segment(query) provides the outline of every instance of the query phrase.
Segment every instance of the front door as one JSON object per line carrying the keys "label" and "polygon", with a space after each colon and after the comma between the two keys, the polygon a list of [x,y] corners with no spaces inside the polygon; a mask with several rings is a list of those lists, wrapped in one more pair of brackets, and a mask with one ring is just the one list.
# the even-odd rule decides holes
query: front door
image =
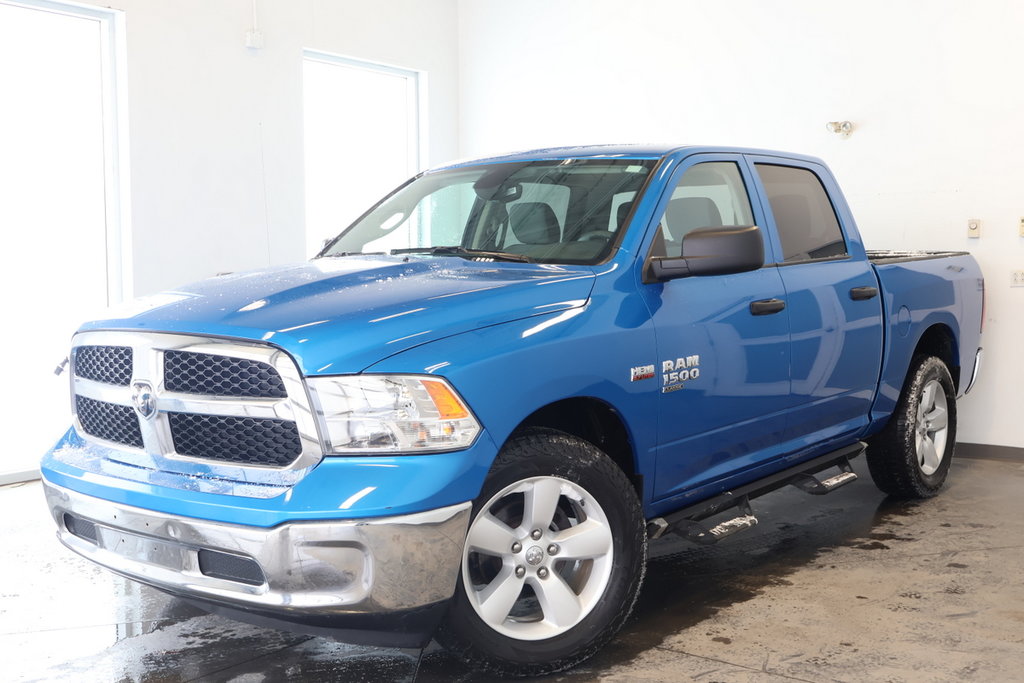
{"label": "front door", "polygon": [[[780,455],[790,397],[789,317],[785,309],[769,312],[750,306],[755,302],[786,298],[782,280],[775,266],[739,274],[682,278],[662,283],[640,285],[651,312],[657,338],[656,389],[659,393],[658,450],[655,497],[662,498],[696,488]],[[739,157],[728,155],[696,155],[676,173],[672,191],[662,198],[657,229],[650,242],[653,255],[680,256],[682,237],[695,228],[759,223],[764,217],[754,212],[749,196],[750,179]],[[768,238],[764,248],[769,262],[774,260]]]}

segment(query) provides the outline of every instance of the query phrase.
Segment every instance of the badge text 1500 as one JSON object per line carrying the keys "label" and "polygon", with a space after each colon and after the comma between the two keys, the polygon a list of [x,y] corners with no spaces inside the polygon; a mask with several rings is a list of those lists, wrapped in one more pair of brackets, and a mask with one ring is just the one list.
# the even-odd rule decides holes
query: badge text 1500
{"label": "badge text 1500", "polygon": [[699,354],[686,357],[678,358],[674,360],[666,360],[662,362],[662,372],[663,386],[667,387],[680,384],[685,381],[699,378],[700,374],[700,370],[699,365],[700,361]]}

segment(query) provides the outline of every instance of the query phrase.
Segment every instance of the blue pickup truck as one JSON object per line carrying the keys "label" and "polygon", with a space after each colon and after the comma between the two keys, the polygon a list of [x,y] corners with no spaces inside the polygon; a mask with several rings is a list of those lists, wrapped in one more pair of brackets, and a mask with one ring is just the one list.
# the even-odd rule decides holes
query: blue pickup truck
{"label": "blue pickup truck", "polygon": [[864,453],[876,485],[893,496],[928,497],[942,488],[954,452],[957,398],[973,386],[980,366],[984,283],[977,263],[965,252],[867,252],[840,189],[821,160],[779,152],[709,147],[604,146],[542,150],[451,165],[417,175],[374,206],[308,263],[229,274],[138,301],[107,319],[85,324],[73,339],[69,358],[74,424],[43,460],[44,488],[62,543],[95,563],[210,609],[244,619],[363,643],[415,647],[434,637],[473,664],[504,674],[529,675],[561,670],[584,660],[615,635],[630,613],[644,577],[648,541],[669,532],[709,544],[757,524],[752,500],[784,485],[823,495],[856,479],[849,459]]}

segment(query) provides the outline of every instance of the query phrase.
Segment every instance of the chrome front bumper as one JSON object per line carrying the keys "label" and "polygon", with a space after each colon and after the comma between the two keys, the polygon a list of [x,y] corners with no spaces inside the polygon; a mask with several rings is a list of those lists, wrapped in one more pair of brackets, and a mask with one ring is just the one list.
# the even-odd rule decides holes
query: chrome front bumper
{"label": "chrome front bumper", "polygon": [[[327,617],[351,615],[383,615],[413,611],[448,600],[454,592],[468,526],[470,502],[415,514],[383,518],[294,523],[262,528],[217,523],[145,510],[90,497],[43,480],[44,490],[62,542],[77,553],[124,576],[188,598],[295,623],[328,623]],[[240,568],[239,579],[224,578],[236,572],[231,567]]]}

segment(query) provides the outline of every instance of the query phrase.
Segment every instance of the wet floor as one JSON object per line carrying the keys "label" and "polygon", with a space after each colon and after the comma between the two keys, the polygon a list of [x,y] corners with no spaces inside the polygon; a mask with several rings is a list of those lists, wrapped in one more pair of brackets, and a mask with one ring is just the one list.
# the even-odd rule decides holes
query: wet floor
{"label": "wet floor", "polygon": [[[937,499],[914,503],[891,502],[872,486],[862,461],[854,464],[862,479],[821,499],[789,488],[754,502],[760,526],[710,547],[697,547],[671,537],[653,544],[647,579],[634,616],[616,640],[591,661],[548,681],[698,681],[709,683],[796,681],[1024,681],[1024,461],[955,460],[947,488]],[[38,482],[0,489],[0,548],[0,649],[4,654],[0,681],[272,682],[277,681],[422,682],[495,680],[473,672],[432,644],[424,653],[359,647],[246,625],[204,613],[159,592],[115,576],[80,559],[56,542]]]}

